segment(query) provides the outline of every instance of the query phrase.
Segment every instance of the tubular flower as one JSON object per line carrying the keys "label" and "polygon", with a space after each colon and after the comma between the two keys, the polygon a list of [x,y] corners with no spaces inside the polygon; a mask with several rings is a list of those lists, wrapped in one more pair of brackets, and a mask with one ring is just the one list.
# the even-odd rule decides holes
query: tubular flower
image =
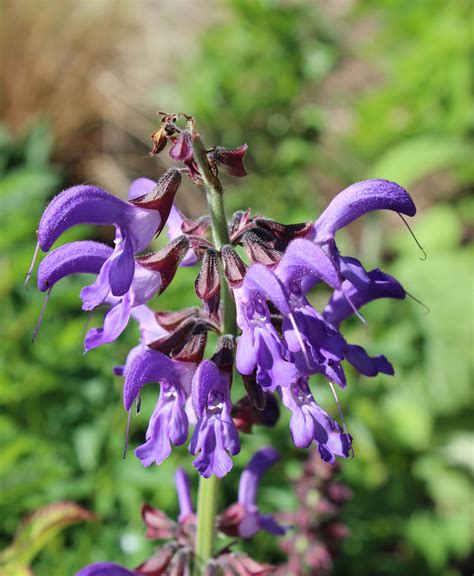
{"label": "tubular flower", "polygon": [[238,432],[231,418],[230,384],[231,380],[230,374],[218,369],[215,363],[205,359],[199,366],[194,375],[192,383],[192,404],[198,419],[191,441],[189,449],[192,455],[198,455],[193,464],[200,474],[206,478],[215,475],[220,478],[226,475],[232,467],[232,461],[228,453],[235,456],[240,450],[240,444]]}
{"label": "tubular flower", "polygon": [[75,186],[65,190],[53,199],[42,216],[38,230],[38,244],[42,251],[48,252],[57,239],[68,229],[79,224],[113,225],[116,229],[115,249],[108,259],[106,275],[113,296],[122,296],[129,290],[134,274],[134,255],[147,247],[155,235],[159,234],[165,223],[181,180],[181,175],[178,170],[172,169],[165,173],[158,183],[142,178],[131,184],[128,202],[120,199],[98,187],[87,185]]}
{"label": "tubular flower", "polygon": [[284,535],[285,529],[270,515],[261,514],[257,505],[257,494],[262,475],[280,460],[279,454],[272,447],[267,447],[256,452],[242,472],[239,485],[238,502],[231,506],[218,517],[218,528],[228,536],[239,536],[243,538],[250,538],[261,530],[277,535]]}
{"label": "tubular flower", "polygon": [[161,353],[150,349],[146,349],[135,355],[125,370],[125,378],[123,396],[125,409],[129,412],[134,401],[138,398],[141,388],[146,384],[155,382],[160,384],[160,394],[148,426],[145,443],[136,449],[135,453],[145,467],[153,463],[160,464],[169,456],[173,445],[182,445],[188,438],[188,419],[185,409],[185,404],[190,392],[191,379],[196,368],[195,364],[173,360]]}
{"label": "tubular flower", "polygon": [[186,238],[183,236],[161,251],[134,261],[135,270],[132,282],[125,294],[121,297],[114,296],[107,275],[112,249],[101,243],[86,241],[79,241],[66,244],[49,253],[40,264],[38,271],[38,288],[44,292],[49,292],[56,282],[69,275],[82,272],[98,274],[96,281],[91,285],[82,289],[81,294],[84,310],[91,310],[101,304],[108,304],[110,308],[105,315],[103,327],[90,329],[86,336],[84,344],[86,351],[106,343],[114,341],[125,329],[133,309],[146,303],[156,294],[161,292],[166,288],[176,271],[179,262],[186,252],[189,244]]}
{"label": "tubular flower", "polygon": [[290,422],[290,430],[294,444],[300,448],[307,448],[314,440],[317,444],[320,456],[325,461],[334,464],[336,456],[347,458],[351,455],[351,436],[343,431],[337,422],[326,413],[315,401],[310,390],[307,378],[300,378],[287,387],[280,388],[280,393],[283,404],[293,413]]}

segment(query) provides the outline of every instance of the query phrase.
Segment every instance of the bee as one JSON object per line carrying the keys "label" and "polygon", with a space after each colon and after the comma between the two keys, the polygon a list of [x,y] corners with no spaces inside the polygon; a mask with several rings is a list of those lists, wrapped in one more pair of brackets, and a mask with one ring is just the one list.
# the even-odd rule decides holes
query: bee
{"label": "bee", "polygon": [[153,143],[153,148],[148,155],[153,156],[161,152],[164,148],[168,139],[175,135],[178,131],[176,124],[178,117],[176,114],[169,114],[162,112],[158,112],[158,115],[161,116],[161,124],[159,128],[151,134],[151,139]]}

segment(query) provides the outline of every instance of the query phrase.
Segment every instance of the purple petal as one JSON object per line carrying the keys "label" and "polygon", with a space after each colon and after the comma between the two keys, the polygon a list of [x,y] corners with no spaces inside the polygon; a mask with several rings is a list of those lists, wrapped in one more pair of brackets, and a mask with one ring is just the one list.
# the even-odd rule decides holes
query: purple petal
{"label": "purple petal", "polygon": [[48,251],[60,235],[66,230],[78,224],[116,225],[125,227],[129,215],[136,208],[98,187],[87,185],[78,185],[65,190],[53,199],[46,209],[40,221],[38,232],[38,238],[40,246],[43,251]]}
{"label": "purple petal", "polygon": [[185,518],[194,513],[191,496],[190,487],[190,480],[184,469],[178,466],[175,473],[175,481],[180,509],[179,522],[183,521]]}
{"label": "purple petal", "polygon": [[396,279],[378,269],[374,269],[366,274],[370,281],[361,287],[353,285],[353,283],[347,280],[343,282],[341,289],[334,292],[323,313],[324,318],[335,327],[338,327],[343,321],[355,312],[349,302],[357,309],[374,300],[387,297],[387,298],[404,299],[406,294],[403,288]]}
{"label": "purple petal", "polygon": [[346,358],[354,367],[357,371],[366,376],[373,377],[381,373],[392,375],[395,373],[392,365],[383,354],[376,357],[370,357],[365,350],[365,349],[360,346],[347,344],[346,349]]}
{"label": "purple petal", "polygon": [[78,572],[77,572],[75,576],[135,576],[139,573],[131,571],[114,563],[108,562],[99,562],[101,563],[96,563],[83,568]]}
{"label": "purple petal", "polygon": [[282,282],[286,285],[293,281],[299,282],[303,280],[307,281],[308,276],[312,278],[311,285],[317,281],[322,280],[331,287],[336,288],[340,286],[340,282],[338,274],[334,264],[323,250],[312,242],[305,239],[294,239],[288,246],[281,260],[275,269],[275,272]]}
{"label": "purple petal", "polygon": [[120,249],[116,251],[110,261],[109,276],[109,280],[111,291],[114,296],[123,296],[129,289],[133,281],[135,268],[134,249],[131,238],[126,234],[123,240],[119,240]]}
{"label": "purple petal", "polygon": [[218,419],[213,419],[208,421],[201,427],[196,426],[190,446],[190,451],[194,454],[200,451],[198,457],[193,461],[193,465],[202,477],[208,478],[213,475],[219,478],[223,478],[232,468],[233,465],[232,460],[226,451],[224,444],[224,436],[222,432],[222,424]]}
{"label": "purple petal", "polygon": [[163,354],[150,349],[146,349],[135,357],[131,362],[127,371],[123,392],[124,409],[129,410],[135,399],[143,386],[149,383],[156,382],[165,383],[177,387],[179,383],[176,371],[172,360]]}
{"label": "purple petal", "polygon": [[243,375],[251,375],[255,369],[257,362],[257,352],[254,343],[253,331],[249,328],[243,330],[241,335],[238,339],[237,343],[236,360],[236,367],[239,373]]}
{"label": "purple petal", "polygon": [[197,415],[200,416],[204,411],[207,405],[209,393],[214,390],[221,390],[224,394],[226,390],[222,390],[221,375],[216,365],[211,360],[204,360],[198,367],[193,378],[192,393],[192,401],[193,407]]}
{"label": "purple petal", "polygon": [[287,315],[291,312],[288,301],[288,297],[282,284],[275,274],[268,268],[261,264],[254,264],[247,271],[244,282],[244,291],[252,296],[256,293],[264,295],[266,299],[271,300],[275,306],[279,309],[282,314]]}
{"label": "purple petal", "polygon": [[121,302],[113,306],[105,315],[104,320],[104,324],[102,328],[93,328],[88,331],[84,343],[84,348],[86,352],[99,346],[115,341],[123,331],[127,325],[131,312],[130,296],[126,295]]}
{"label": "purple petal", "polygon": [[346,226],[363,215],[374,210],[385,209],[392,210],[410,216],[415,216],[416,208],[410,196],[404,188],[393,182],[381,179],[370,179],[353,184],[338,194],[332,201],[314,224],[315,238],[316,242],[323,242],[333,238],[338,229]]}
{"label": "purple petal", "polygon": [[265,447],[254,454],[242,473],[239,485],[239,492],[238,501],[246,507],[256,505],[257,492],[260,482],[262,476],[268,469],[279,461],[280,457],[277,451],[271,447]]}
{"label": "purple petal", "polygon": [[104,244],[91,241],[78,241],[66,244],[56,249],[45,257],[41,263],[38,270],[38,287],[40,291],[45,292],[49,290],[54,284],[66,276],[77,273],[84,273],[99,274],[102,266],[112,253],[112,249]]}
{"label": "purple petal", "polygon": [[128,197],[128,201],[133,200],[146,195],[153,191],[157,187],[157,182],[147,178],[142,178],[137,179],[132,182],[129,188]]}

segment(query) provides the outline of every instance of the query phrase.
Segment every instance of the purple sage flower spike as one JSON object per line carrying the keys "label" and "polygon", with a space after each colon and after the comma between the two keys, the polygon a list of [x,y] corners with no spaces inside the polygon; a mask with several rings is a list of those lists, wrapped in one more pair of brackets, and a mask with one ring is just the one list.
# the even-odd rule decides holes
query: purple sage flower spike
{"label": "purple sage flower spike", "polygon": [[189,478],[183,468],[177,467],[175,474],[175,481],[178,498],[180,509],[180,513],[178,518],[179,522],[185,522],[186,519],[194,515],[194,511],[192,503]]}
{"label": "purple sage flower spike", "polygon": [[320,456],[324,461],[334,464],[336,456],[347,458],[352,454],[352,437],[344,431],[335,420],[331,417],[316,403],[310,390],[307,378],[299,378],[288,387],[279,389],[283,404],[292,412],[290,423],[290,430],[294,444],[299,448],[307,448],[313,440],[317,443]]}
{"label": "purple sage flower spike", "polygon": [[215,475],[220,479],[232,469],[232,461],[229,454],[236,455],[240,450],[240,442],[238,432],[232,420],[231,415],[230,385],[231,375],[223,370],[219,370],[213,361],[204,360],[197,369],[192,382],[192,399],[193,407],[198,419],[191,441],[189,449],[192,455],[199,454],[193,463],[198,472],[206,478]]}
{"label": "purple sage flower spike", "polygon": [[383,209],[391,210],[409,216],[415,216],[416,208],[407,191],[399,185],[391,181],[380,179],[370,179],[353,184],[338,194],[331,202],[314,224],[314,240],[318,243],[323,243],[333,239],[336,232],[368,212]]}
{"label": "purple sage flower spike", "polygon": [[280,458],[279,454],[271,447],[267,447],[256,452],[242,472],[239,485],[238,502],[230,507],[219,516],[218,521],[219,529],[229,536],[239,536],[243,538],[250,538],[258,532],[264,530],[275,535],[282,535],[287,531],[270,515],[264,515],[260,513],[257,503],[257,494],[262,475],[272,466],[278,462]]}
{"label": "purple sage flower spike", "polygon": [[133,571],[129,570],[115,563],[109,562],[100,562],[87,566],[78,571],[75,576],[136,576],[140,573]]}
{"label": "purple sage flower spike", "polygon": [[133,403],[138,396],[141,389],[145,384],[155,382],[160,383],[160,394],[146,433],[146,443],[136,449],[135,453],[145,467],[155,462],[159,466],[171,453],[172,444],[181,445],[186,441],[188,434],[188,420],[185,409],[185,404],[190,392],[190,384],[192,375],[195,369],[195,364],[172,360],[163,354],[154,350],[146,349],[135,356],[130,363],[125,372],[125,379],[123,395],[125,409],[129,411]]}

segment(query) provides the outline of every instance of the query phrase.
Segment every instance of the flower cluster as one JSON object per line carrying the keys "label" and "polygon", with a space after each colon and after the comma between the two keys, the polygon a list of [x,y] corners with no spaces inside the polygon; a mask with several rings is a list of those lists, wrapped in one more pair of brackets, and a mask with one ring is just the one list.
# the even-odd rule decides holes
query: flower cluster
{"label": "flower cluster", "polygon": [[[237,177],[246,176],[243,160],[248,147],[205,149],[190,116],[185,127],[179,127],[180,116],[163,114],[160,128],[153,135],[153,154],[161,152],[169,142],[169,156],[180,165],[167,171],[157,182],[142,177],[131,184],[126,202],[97,187],[85,184],[67,189],[54,198],[43,214],[38,231],[38,247],[47,254],[38,269],[38,288],[48,294],[61,278],[76,273],[89,273],[97,278],[80,292],[84,311],[106,306],[103,326],[89,330],[83,343],[86,351],[117,340],[132,317],[140,325],[140,341],[116,372],[124,377],[123,407],[130,414],[144,384],[159,384],[159,395],[143,443],[134,452],[144,465],[159,464],[169,456],[173,446],[188,442],[194,466],[202,476],[224,477],[232,467],[232,457],[240,451],[239,431],[249,431],[253,425],[274,425],[278,417],[278,401],[291,412],[290,431],[295,446],[305,448],[315,443],[323,461],[334,463],[337,457],[348,458],[352,453],[352,439],[340,414],[340,423],[317,403],[310,376],[321,375],[332,386],[346,387],[345,361],[366,377],[395,372],[384,355],[371,357],[362,346],[347,342],[341,330],[342,323],[366,304],[378,298],[405,298],[406,292],[394,278],[377,269],[367,271],[357,259],[341,254],[336,244],[336,232],[368,212],[382,209],[413,217],[416,210],[411,198],[401,186],[385,180],[368,180],[354,184],[337,195],[315,222],[285,225],[247,211],[236,212],[227,224],[224,242],[217,241],[212,218],[187,219],[173,203],[183,175],[221,195],[220,170]],[[202,305],[177,311],[156,310],[153,300],[169,286],[179,266],[200,266],[194,289]],[[66,230],[80,223],[114,226],[115,234],[114,248],[95,241],[77,241],[49,250]],[[238,334],[226,334],[223,300],[230,291],[236,307]],[[312,305],[310,291],[321,283],[332,291],[326,305],[319,311]],[[233,402],[231,392],[234,364],[247,389],[246,397]],[[158,252],[142,253],[166,225],[169,243]],[[204,359],[208,331],[219,334],[217,348],[210,359]]]}
{"label": "flower cluster", "polygon": [[[168,574],[179,576],[188,576],[194,559],[194,544],[196,529],[196,515],[193,508],[189,479],[183,469],[178,468],[175,475],[175,481],[180,511],[177,523],[163,512],[146,504],[142,506],[142,517],[147,529],[146,535],[149,539],[167,541],[151,557],[134,569],[130,570],[113,562],[101,562],[84,567],[75,576],[137,576],[141,575],[158,576]],[[217,528],[222,534],[248,538],[262,530],[275,534],[284,534],[286,529],[278,524],[272,516],[261,514],[256,501],[261,475],[279,460],[279,456],[273,448],[267,447],[256,452],[241,475],[238,502],[231,506],[217,517],[216,522]],[[217,556],[202,567],[202,573],[208,576],[220,574],[230,575],[237,574],[244,576],[264,576],[273,572],[274,566],[259,563],[244,554],[232,552],[230,546],[225,546]]]}

